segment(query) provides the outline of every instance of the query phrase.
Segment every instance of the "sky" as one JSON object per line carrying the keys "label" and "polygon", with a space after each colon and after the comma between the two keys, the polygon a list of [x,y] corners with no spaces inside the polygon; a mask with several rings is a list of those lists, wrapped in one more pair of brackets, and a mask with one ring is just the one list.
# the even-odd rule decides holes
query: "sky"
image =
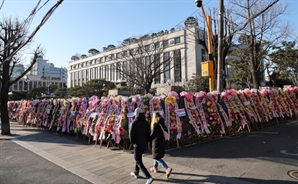
{"label": "sky", "polygon": [[[125,39],[131,37],[138,37],[142,35],[149,34],[163,30],[169,30],[174,27],[182,26],[186,18],[190,16],[197,16],[202,11],[195,4],[195,0],[64,0],[62,4],[58,7],[44,26],[40,30],[34,38],[34,42],[30,45],[32,49],[25,52],[30,54],[37,44],[41,44],[45,51],[44,59],[47,59],[57,67],[66,67],[71,57],[76,54],[84,54],[88,55],[88,50],[92,48],[102,51],[102,48],[110,44],[117,46]],[[7,16],[18,17],[22,19],[26,18],[36,4],[38,0],[6,0],[0,12],[0,16]],[[281,3],[289,2],[289,7],[286,13],[283,17],[283,21],[289,21],[297,38],[298,34],[298,0],[280,0]],[[55,4],[57,0],[50,0],[37,14],[31,24],[31,29],[35,28],[38,23],[47,10]],[[217,8],[220,0],[203,0],[203,3],[205,11],[210,8]],[[31,56],[26,56],[24,60],[29,60]],[[199,20],[199,24],[203,24],[203,20]],[[48,1],[43,0],[42,4]]]}

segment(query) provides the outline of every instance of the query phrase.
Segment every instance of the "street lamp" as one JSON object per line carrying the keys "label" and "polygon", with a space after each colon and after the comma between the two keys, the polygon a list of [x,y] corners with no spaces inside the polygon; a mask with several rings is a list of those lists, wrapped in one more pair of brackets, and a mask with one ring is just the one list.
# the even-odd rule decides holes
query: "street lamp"
{"label": "street lamp", "polygon": [[214,65],[212,59],[212,49],[213,51],[212,44],[212,34],[211,17],[209,16],[207,17],[204,10],[202,3],[202,0],[195,0],[196,6],[202,9],[202,11],[205,21],[207,25],[208,31],[208,50],[209,60],[201,63],[202,75],[204,77],[209,77],[209,90],[212,91],[213,91],[214,87]]}

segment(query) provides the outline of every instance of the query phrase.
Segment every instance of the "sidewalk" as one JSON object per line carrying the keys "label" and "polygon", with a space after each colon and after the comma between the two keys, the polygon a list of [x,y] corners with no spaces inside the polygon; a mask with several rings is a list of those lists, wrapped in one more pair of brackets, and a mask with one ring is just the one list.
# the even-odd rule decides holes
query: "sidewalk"
{"label": "sidewalk", "polygon": [[[19,125],[15,122],[11,122],[11,133],[16,135],[14,136],[1,136],[0,139],[8,139],[53,163],[90,182],[96,184],[121,183],[142,184],[146,182],[146,179],[140,171],[140,178],[136,179],[130,176],[130,172],[133,172],[135,161],[131,152],[123,152],[122,150],[112,151],[103,146],[102,148],[93,144],[87,144],[87,140],[82,140],[82,138],[76,140],[75,137],[66,135],[60,136],[49,131],[45,130],[39,130],[34,127],[26,127]],[[215,183],[232,184],[249,184],[243,181],[214,174],[197,169],[192,169],[169,162],[167,163],[174,169],[169,179],[165,179],[165,172],[163,171],[159,173],[151,173],[154,179],[153,183],[198,183],[211,184]],[[145,155],[143,159],[144,164],[148,170],[151,166],[153,161],[150,155]]]}

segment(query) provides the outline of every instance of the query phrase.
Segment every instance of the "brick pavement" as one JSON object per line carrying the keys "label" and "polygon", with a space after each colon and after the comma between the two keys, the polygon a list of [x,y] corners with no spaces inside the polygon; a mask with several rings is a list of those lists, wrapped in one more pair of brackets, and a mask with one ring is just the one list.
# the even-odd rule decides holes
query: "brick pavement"
{"label": "brick pavement", "polygon": [[[9,139],[21,146],[59,166],[77,175],[94,184],[121,183],[142,184],[146,182],[146,179],[140,171],[140,178],[136,179],[130,176],[129,173],[133,171],[135,163],[132,152],[125,152],[121,150],[114,151],[95,145],[87,144],[77,140],[73,137],[63,136],[58,135],[46,130],[38,130],[34,127],[26,127],[19,125],[15,122],[11,122],[11,133],[17,135],[12,137],[10,135]],[[170,162],[166,162],[174,169],[169,179],[165,179],[165,172],[156,173],[152,173],[152,177],[154,178],[154,183],[202,183],[206,184],[210,183],[237,184],[248,184],[250,183],[239,180],[218,175],[197,169],[193,169],[175,164]],[[148,170],[151,166],[153,161],[150,156],[144,156],[143,159],[144,164]]]}

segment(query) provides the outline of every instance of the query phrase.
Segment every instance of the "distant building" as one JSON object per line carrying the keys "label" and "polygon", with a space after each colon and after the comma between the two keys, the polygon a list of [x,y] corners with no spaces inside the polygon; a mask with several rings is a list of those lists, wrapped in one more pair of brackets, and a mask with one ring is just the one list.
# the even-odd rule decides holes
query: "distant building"
{"label": "distant building", "polygon": [[[49,87],[51,85],[55,85],[59,87],[57,88],[64,88],[66,87],[67,77],[67,69],[62,67],[61,68],[55,67],[53,63],[48,63],[48,61],[43,59],[43,57],[39,57],[33,67],[31,71],[25,76],[17,82],[13,84],[10,88],[10,91],[28,91],[34,88],[37,88],[43,86]],[[13,71],[12,78],[15,78],[19,76],[25,71],[25,67],[22,65],[16,65]]]}
{"label": "distant building", "polygon": [[64,67],[55,67],[53,63],[49,63],[48,60],[43,59],[43,57],[39,57],[38,59],[37,57],[37,61],[34,65],[32,69],[29,73],[31,75],[35,75],[41,78],[45,78],[49,79],[54,77],[55,78],[60,78],[61,81],[67,81],[67,69]]}
{"label": "distant building", "polygon": [[24,78],[20,79],[19,81],[15,83],[10,87],[10,91],[30,91],[31,89],[43,86],[49,87],[51,85],[55,85],[59,87],[57,88],[63,88],[67,87],[66,85],[66,81],[56,80],[54,78],[44,79],[38,77],[33,75],[29,75]]}
{"label": "distant building", "polygon": [[[171,70],[162,74],[153,81],[151,88],[156,88],[157,94],[167,93],[171,90],[173,86],[180,86],[186,88],[185,86],[189,80],[190,80],[194,73],[201,73],[201,62],[205,60],[205,54],[203,46],[198,43],[196,36],[199,30],[197,26],[191,26],[186,29],[172,30],[168,31],[163,34],[157,34],[158,42],[153,43],[150,35],[144,49],[155,49],[157,45],[164,48],[162,53],[160,53],[160,62],[163,63],[164,59],[170,56],[173,56],[170,62]],[[118,71],[116,71],[115,66],[119,64],[121,66],[126,65],[126,60],[121,61],[121,55],[126,54],[125,47],[117,47],[119,48],[114,48],[83,59],[73,61],[68,63],[68,77],[67,86],[69,87],[80,86],[92,79],[104,79],[115,83],[128,82],[123,79]],[[140,46],[139,46],[137,42],[129,43],[129,51],[138,52]]]}
{"label": "distant building", "polygon": [[25,68],[23,64],[17,64],[16,66],[15,64],[12,74],[11,78],[12,76],[12,78],[16,78],[19,77],[23,72],[24,74]]}

